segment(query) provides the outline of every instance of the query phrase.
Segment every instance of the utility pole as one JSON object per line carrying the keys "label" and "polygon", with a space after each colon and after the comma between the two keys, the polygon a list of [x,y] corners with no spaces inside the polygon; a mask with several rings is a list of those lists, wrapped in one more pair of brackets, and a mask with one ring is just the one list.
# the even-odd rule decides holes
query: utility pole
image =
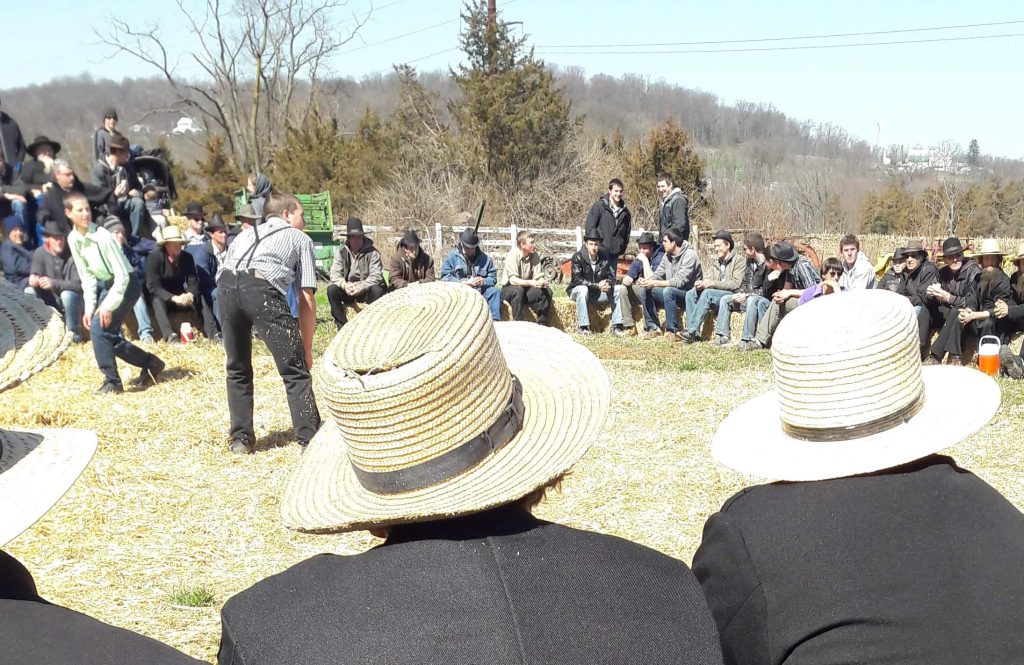
{"label": "utility pole", "polygon": [[487,30],[488,56],[488,76],[493,75],[495,64],[494,60],[495,56],[494,52],[496,37],[496,0],[488,0],[488,21]]}

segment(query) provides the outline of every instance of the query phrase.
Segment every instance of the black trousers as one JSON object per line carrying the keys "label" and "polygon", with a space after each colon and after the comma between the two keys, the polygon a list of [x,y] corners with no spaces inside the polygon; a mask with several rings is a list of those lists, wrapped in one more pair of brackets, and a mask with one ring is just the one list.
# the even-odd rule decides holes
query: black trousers
{"label": "black trousers", "polygon": [[513,321],[523,321],[524,308],[528,305],[536,314],[537,322],[543,325],[547,325],[549,321],[549,316],[552,299],[550,289],[508,285],[502,288],[502,298],[509,302],[512,311]]}
{"label": "black trousers", "polygon": [[334,284],[330,284],[327,288],[327,296],[333,318],[338,329],[345,325],[347,318],[345,312],[345,305],[356,302],[371,303],[383,296],[386,292],[382,285],[371,286],[368,290],[357,296],[352,296],[346,293],[344,289]]}
{"label": "black trousers", "polygon": [[167,300],[154,296],[151,302],[158,329],[164,340],[177,333],[170,322],[168,314],[169,309],[175,309],[194,312],[199,324],[207,338],[213,339],[218,332],[215,318],[209,301],[201,296],[194,299],[194,304],[186,306],[181,306]]}
{"label": "black trousers", "polygon": [[311,375],[305,364],[303,347],[297,321],[291,315],[285,296],[267,282],[245,273],[225,272],[220,277],[218,302],[222,318],[223,338],[226,357],[226,379],[232,438],[254,444],[253,401],[252,333],[254,329],[271,353],[284,383],[295,437],[300,444],[307,444],[319,428],[321,421],[313,393]]}
{"label": "black trousers", "polygon": [[923,360],[929,352],[931,331],[942,327],[945,320],[945,310],[950,308],[948,305],[941,306],[932,301],[930,301],[920,308],[917,316],[919,331],[919,339],[921,355]]}

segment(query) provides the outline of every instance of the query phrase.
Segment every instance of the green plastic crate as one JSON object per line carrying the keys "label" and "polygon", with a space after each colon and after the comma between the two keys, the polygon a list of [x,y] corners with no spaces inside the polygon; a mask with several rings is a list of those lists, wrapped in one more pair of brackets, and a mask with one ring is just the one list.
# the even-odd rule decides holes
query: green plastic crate
{"label": "green plastic crate", "polygon": [[329,192],[322,192],[317,194],[297,194],[296,197],[303,206],[307,233],[316,233],[333,232],[333,211]]}

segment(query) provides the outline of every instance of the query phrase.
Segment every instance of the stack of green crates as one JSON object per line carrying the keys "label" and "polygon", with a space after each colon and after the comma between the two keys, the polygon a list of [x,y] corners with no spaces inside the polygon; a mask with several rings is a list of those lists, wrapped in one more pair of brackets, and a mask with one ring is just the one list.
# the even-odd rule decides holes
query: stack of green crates
{"label": "stack of green crates", "polygon": [[330,268],[333,261],[333,253],[335,242],[333,237],[334,225],[332,206],[329,191],[315,194],[297,194],[296,197],[303,207],[306,226],[305,230],[314,242],[315,259],[318,270],[323,274],[329,274]]}

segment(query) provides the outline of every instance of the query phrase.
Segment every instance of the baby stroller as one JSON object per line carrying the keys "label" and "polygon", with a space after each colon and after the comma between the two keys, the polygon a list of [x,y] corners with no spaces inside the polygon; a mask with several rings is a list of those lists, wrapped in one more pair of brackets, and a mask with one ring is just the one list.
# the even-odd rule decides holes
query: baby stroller
{"label": "baby stroller", "polygon": [[171,203],[177,196],[172,173],[166,161],[166,154],[162,149],[156,148],[143,151],[133,158],[133,165],[140,181],[144,187],[144,195],[151,191],[155,193],[155,197],[147,195],[146,206],[150,216],[157,227],[162,228],[167,225],[167,219],[162,210],[172,207]]}

